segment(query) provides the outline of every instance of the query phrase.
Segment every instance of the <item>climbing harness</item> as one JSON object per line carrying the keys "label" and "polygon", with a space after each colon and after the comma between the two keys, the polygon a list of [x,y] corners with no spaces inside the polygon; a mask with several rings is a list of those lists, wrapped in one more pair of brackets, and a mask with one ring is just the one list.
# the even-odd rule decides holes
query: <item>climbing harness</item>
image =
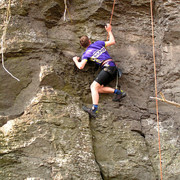
{"label": "climbing harness", "polygon": [[4,70],[15,79],[18,81],[20,81],[20,80],[7,70],[4,64],[4,45],[7,29],[8,25],[10,21],[11,15],[11,8],[10,10],[11,4],[11,0],[9,0],[9,3],[7,9],[7,14],[6,19],[4,23],[4,27],[3,34],[1,38],[1,47],[2,61],[2,65]]}
{"label": "climbing harness", "polygon": [[105,63],[106,64],[108,62],[112,61],[112,59],[108,59],[106,60],[101,63],[101,67],[103,67]]}
{"label": "climbing harness", "polygon": [[161,180],[163,179],[162,172],[162,168],[161,155],[161,151],[160,136],[159,120],[158,104],[157,95],[157,81],[156,66],[155,51],[154,35],[154,26],[153,13],[153,9],[152,0],[150,0],[150,4],[151,18],[152,34],[152,38],[153,52],[154,68],[154,73],[155,85],[155,89],[156,103],[156,107],[157,123],[158,135],[159,151],[159,158],[160,168],[160,172]]}

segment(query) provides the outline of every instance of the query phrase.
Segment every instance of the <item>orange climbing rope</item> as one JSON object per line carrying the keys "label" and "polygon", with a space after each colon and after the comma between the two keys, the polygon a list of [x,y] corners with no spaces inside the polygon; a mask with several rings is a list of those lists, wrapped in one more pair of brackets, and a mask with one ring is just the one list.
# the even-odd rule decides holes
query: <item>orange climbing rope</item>
{"label": "orange climbing rope", "polygon": [[110,26],[112,22],[112,19],[114,11],[115,4],[115,0],[114,1],[112,10],[111,15],[110,22]]}
{"label": "orange climbing rope", "polygon": [[[152,34],[152,37],[153,51],[154,68],[154,72],[155,84],[155,88],[156,104],[156,109],[157,119],[158,135],[159,151],[160,168],[160,172],[161,180],[163,179],[162,172],[161,154],[160,136],[159,120],[158,104],[157,93],[157,81],[156,66],[155,51],[154,35],[154,26],[153,13],[153,9],[152,0],[150,0],[150,4],[151,16]],[[112,10],[111,15],[110,22],[110,26],[112,22],[112,19],[114,11],[115,4],[115,0],[114,1]]]}
{"label": "orange climbing rope", "polygon": [[[157,92],[157,81],[156,66],[155,51],[154,33],[154,26],[153,13],[153,9],[152,0],[150,0],[150,4],[151,16],[152,34],[152,37],[153,51],[154,68],[154,74],[155,84],[155,88],[156,104],[156,109],[157,119],[158,135],[159,152],[160,168],[160,172],[161,180],[163,179],[162,172],[161,154],[161,150],[160,137],[159,119],[158,103]],[[112,22],[112,19],[114,11],[115,4],[115,0],[114,1],[112,10],[111,15],[110,22],[110,26]]]}
{"label": "orange climbing rope", "polygon": [[161,155],[161,150],[160,139],[160,135],[159,120],[158,104],[157,95],[157,81],[156,66],[155,51],[154,33],[154,27],[153,12],[153,7],[152,0],[150,0],[151,17],[152,33],[152,37],[153,51],[154,67],[154,74],[155,84],[155,88],[156,104],[156,109],[157,119],[158,135],[159,151],[160,168],[160,172],[161,180],[162,180],[163,176],[162,178],[162,170]]}
{"label": "orange climbing rope", "polygon": [[[114,11],[115,4],[115,0],[114,0],[112,9],[111,13],[110,22],[109,24],[111,25]],[[107,40],[108,42],[109,35],[108,33]]]}

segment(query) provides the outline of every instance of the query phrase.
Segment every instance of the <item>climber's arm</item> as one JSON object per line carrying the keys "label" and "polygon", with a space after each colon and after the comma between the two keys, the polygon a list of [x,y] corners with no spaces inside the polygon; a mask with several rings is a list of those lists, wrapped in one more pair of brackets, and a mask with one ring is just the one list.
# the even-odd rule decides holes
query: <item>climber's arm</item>
{"label": "climber's arm", "polygon": [[87,61],[88,60],[84,59],[81,61],[79,61],[80,58],[76,56],[72,58],[74,59],[73,60],[75,64],[79,69],[83,69],[85,66],[87,62]]}
{"label": "climber's arm", "polygon": [[105,26],[105,28],[108,33],[109,40],[105,42],[105,46],[108,47],[106,46],[110,46],[114,44],[115,44],[115,40],[114,36],[112,32],[112,28],[110,24],[107,24],[107,26]]}

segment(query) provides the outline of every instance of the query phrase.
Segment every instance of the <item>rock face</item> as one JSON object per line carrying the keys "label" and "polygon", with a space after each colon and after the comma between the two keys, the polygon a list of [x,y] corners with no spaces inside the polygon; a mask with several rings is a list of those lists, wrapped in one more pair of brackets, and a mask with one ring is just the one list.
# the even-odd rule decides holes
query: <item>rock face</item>
{"label": "rock face", "polygon": [[[112,24],[116,45],[107,49],[116,63],[123,71],[123,75],[119,82],[123,90],[127,92],[127,97],[118,103],[112,102],[112,95],[100,95],[99,118],[91,119],[81,108],[82,104],[91,104],[90,85],[98,72],[97,68],[92,64],[88,64],[84,70],[77,70],[71,58],[76,55],[81,56],[84,50],[79,46],[79,37],[84,34],[89,36],[92,41],[105,40],[107,35],[104,28],[105,23],[109,22],[113,1],[97,0],[77,0],[67,1],[67,10],[64,17],[65,1],[55,0],[11,0],[11,18],[7,30],[4,54],[6,67],[14,75],[19,78],[20,82],[15,80],[0,67],[0,179],[7,180],[12,179],[20,180],[24,179],[47,180],[103,180],[160,180],[158,133],[156,114],[155,101],[148,97],[154,96],[154,78],[151,31],[150,5],[148,0],[126,0],[116,1]],[[154,21],[158,95],[161,90],[167,99],[180,103],[180,67],[179,63],[180,51],[180,0],[165,1],[157,0],[153,2]],[[164,180],[180,180],[180,175],[180,117],[180,108],[159,102],[159,122],[161,145],[162,171]],[[1,0],[0,5],[0,36],[3,32],[3,21],[5,17],[8,2]],[[115,86],[115,82],[111,82],[111,86]]]}

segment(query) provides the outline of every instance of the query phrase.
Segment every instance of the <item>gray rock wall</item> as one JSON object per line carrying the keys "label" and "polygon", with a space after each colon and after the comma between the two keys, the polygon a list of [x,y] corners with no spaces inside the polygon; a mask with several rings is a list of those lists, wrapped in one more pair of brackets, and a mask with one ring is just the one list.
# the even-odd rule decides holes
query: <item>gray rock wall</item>
{"label": "gray rock wall", "polygon": [[[12,74],[19,78],[20,83],[8,75],[0,64],[0,179],[5,180],[11,179],[60,180],[85,180],[151,180],[160,179],[158,138],[155,103],[149,96],[154,96],[154,77],[150,12],[149,0],[116,0],[112,24],[116,45],[107,49],[116,63],[123,71],[123,76],[119,81],[123,90],[127,93],[127,97],[118,103],[112,102],[112,95],[100,95],[99,114],[98,119],[90,119],[81,109],[82,104],[91,104],[91,97],[89,87],[98,72],[94,64],[88,64],[84,70],[78,70],[71,59],[75,55],[81,56],[84,50],[79,46],[79,37],[84,34],[89,36],[92,41],[101,40],[106,40],[107,36],[104,28],[105,23],[109,22],[113,1],[95,0],[80,1],[76,0],[67,1],[68,12],[66,14],[66,21],[64,21],[64,0],[22,0],[11,0],[11,19],[8,27],[5,44],[5,65]],[[156,0],[153,4],[155,31],[155,41],[157,72],[157,79],[158,95],[161,90],[168,100],[180,102],[180,67],[179,63],[180,37],[180,4],[179,0],[165,1]],[[165,180],[180,180],[180,141],[179,137],[180,117],[180,108],[159,102],[159,113],[163,178]],[[7,1],[0,1],[0,36],[3,32],[3,23],[7,5]],[[110,86],[115,87],[115,82],[111,82]]]}

